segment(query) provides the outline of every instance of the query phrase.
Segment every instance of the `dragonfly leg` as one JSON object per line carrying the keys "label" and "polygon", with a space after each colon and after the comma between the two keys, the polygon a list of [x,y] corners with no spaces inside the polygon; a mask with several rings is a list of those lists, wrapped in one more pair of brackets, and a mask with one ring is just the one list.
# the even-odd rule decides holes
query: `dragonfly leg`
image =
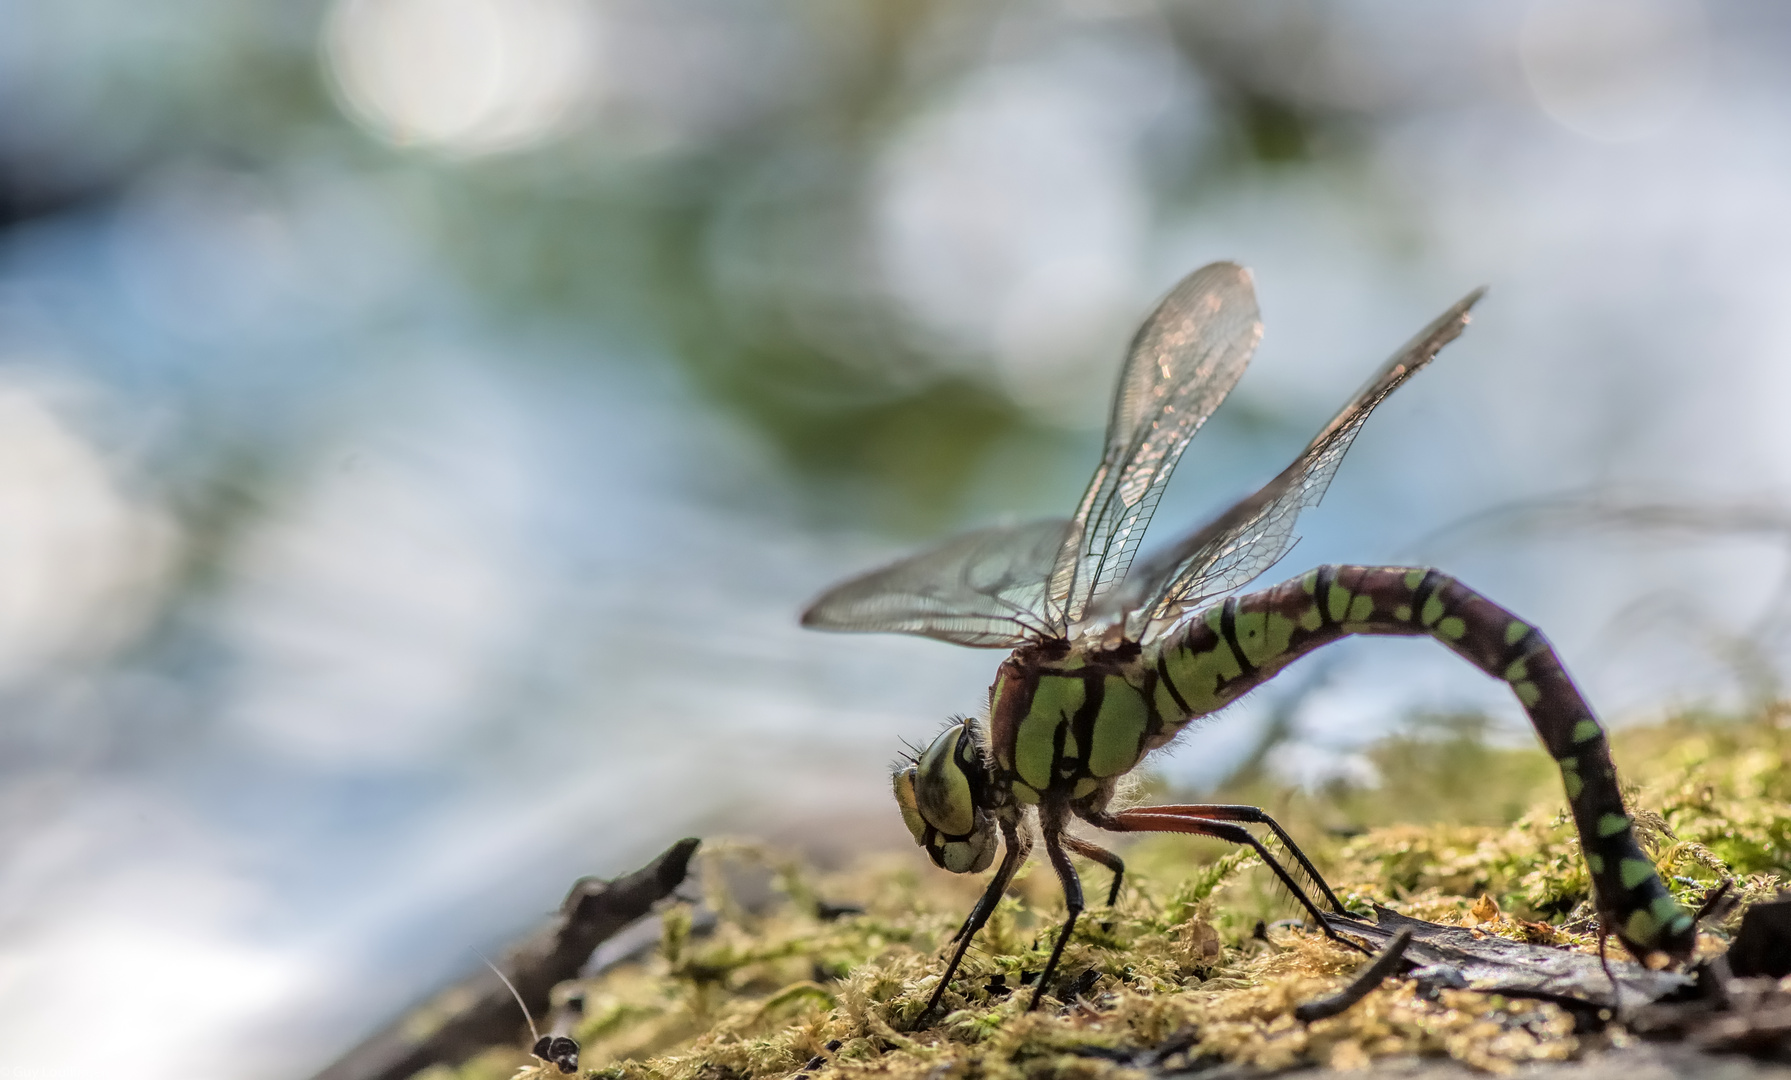
{"label": "dragonfly leg", "polygon": [[1154,813],[1169,813],[1225,821],[1234,821],[1265,825],[1270,829],[1336,912],[1345,915],[1351,914],[1341,903],[1307,856],[1281,825],[1259,807],[1233,804],[1177,804],[1142,808]]}
{"label": "dragonfly leg", "polygon": [[1607,947],[1610,930],[1605,921],[1601,917],[1597,937],[1598,957],[1604,974],[1610,985],[1612,993],[1613,1011],[1620,1016],[1622,1012],[1622,987],[1611,967],[1607,955]]}
{"label": "dragonfly leg", "polygon": [[1047,962],[1039,977],[1027,1010],[1035,1009],[1044,995],[1079,916],[1085,906],[1080,880],[1064,849],[1065,838],[1062,833],[1062,824],[1060,820],[1046,823],[1042,833],[1047,855],[1060,881],[1066,901],[1067,917]]}
{"label": "dragonfly leg", "polygon": [[1018,869],[1030,852],[1030,840],[1023,836],[1012,824],[1004,822],[1002,826],[1004,838],[1004,854],[987,888],[954,938],[956,945],[950,960],[926,1007],[915,1022],[917,1027],[926,1021],[939,1005],[975,934],[986,924]]}
{"label": "dragonfly leg", "polygon": [[1114,853],[1085,840],[1065,833],[1062,837],[1063,843],[1070,851],[1096,862],[1110,870],[1113,875],[1106,906],[1112,907],[1116,902],[1122,884],[1125,868],[1123,860]]}
{"label": "dragonfly leg", "polygon": [[1189,814],[1163,812],[1167,810],[1185,810],[1189,807],[1142,807],[1113,814],[1098,812],[1084,815],[1093,825],[1110,831],[1129,832],[1166,832],[1207,836],[1252,848],[1309,914],[1317,927],[1328,937],[1348,947],[1367,954],[1368,950],[1332,930],[1317,905],[1293,876],[1258,839],[1240,824]]}

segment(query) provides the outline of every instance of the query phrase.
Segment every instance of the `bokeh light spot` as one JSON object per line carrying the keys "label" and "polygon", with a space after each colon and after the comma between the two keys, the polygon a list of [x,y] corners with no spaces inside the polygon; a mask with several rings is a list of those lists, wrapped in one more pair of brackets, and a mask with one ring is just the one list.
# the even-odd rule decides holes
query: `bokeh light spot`
{"label": "bokeh light spot", "polygon": [[1528,85],[1545,113],[1566,128],[1597,140],[1618,142],[1645,138],[1666,129],[1689,106],[1702,80],[1708,46],[1708,27],[1699,0],[1538,0],[1527,13],[1520,32],[1520,56]]}
{"label": "bokeh light spot", "polygon": [[327,21],[324,61],[350,114],[378,136],[398,145],[422,145],[470,155],[524,148],[555,133],[588,87],[596,26],[579,0],[339,0]]}

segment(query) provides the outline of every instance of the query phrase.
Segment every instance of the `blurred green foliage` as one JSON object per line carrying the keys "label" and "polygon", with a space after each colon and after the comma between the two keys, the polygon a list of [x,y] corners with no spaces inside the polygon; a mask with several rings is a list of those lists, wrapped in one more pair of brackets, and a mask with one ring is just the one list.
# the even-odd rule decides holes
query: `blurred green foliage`
{"label": "blurred green foliage", "polygon": [[[644,153],[619,143],[600,120],[535,147],[478,159],[377,142],[342,113],[316,49],[330,5],[191,5],[190,15],[213,19],[179,68],[138,53],[126,37],[100,76],[108,92],[158,116],[152,139],[138,144],[116,179],[152,172],[163,161],[197,157],[257,172],[329,164],[395,190],[441,264],[497,319],[519,325],[550,318],[608,345],[671,358],[701,395],[759,432],[799,474],[865,493],[852,507],[884,522],[929,528],[964,511],[957,503],[993,445],[1018,435],[1061,438],[989,378],[986,359],[915,337],[865,261],[869,191],[881,156],[903,129],[1031,35],[1052,34],[998,4],[942,5],[876,0],[824,6],[790,0],[736,14],[795,43],[764,63],[787,64],[769,101],[664,149]],[[1165,10],[1154,32],[1201,88],[1205,121],[1152,129],[1147,198],[1157,205],[1198,203],[1211,189],[1211,178],[1261,167],[1314,167],[1344,141],[1348,110],[1318,110],[1240,40],[1275,42],[1294,24],[1309,36],[1324,16],[1290,6],[1266,17],[1227,5],[1177,5]],[[616,8],[623,19],[662,20],[667,34],[716,15],[697,3],[653,9]],[[1019,475],[1009,481],[1025,489],[1045,477]],[[1089,18],[1090,34],[1107,33],[1107,20]],[[1087,357],[1089,365],[1113,365],[1118,355]]]}

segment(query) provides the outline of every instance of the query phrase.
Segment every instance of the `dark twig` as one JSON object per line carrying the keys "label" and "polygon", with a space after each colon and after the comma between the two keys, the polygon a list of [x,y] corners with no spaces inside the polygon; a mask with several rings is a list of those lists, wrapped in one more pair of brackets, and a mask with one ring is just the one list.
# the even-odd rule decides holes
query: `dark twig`
{"label": "dark twig", "polygon": [[691,837],[676,843],[643,868],[611,882],[586,877],[575,883],[556,917],[506,952],[494,970],[484,970],[445,990],[375,1033],[315,1076],[314,1080],[401,1080],[433,1064],[462,1062],[485,1047],[514,1041],[520,1029],[506,976],[529,1014],[546,1011],[553,986],[575,976],[597,945],[641,917],[682,883],[699,841]]}
{"label": "dark twig", "polygon": [[[1433,968],[1442,964],[1454,969],[1469,989],[1506,996],[1551,1001],[1580,1013],[1616,1008],[1619,1004],[1599,958],[1575,951],[1512,940],[1466,928],[1446,926],[1410,918],[1376,904],[1374,924],[1327,914],[1326,919],[1338,928],[1372,942],[1388,942],[1401,930],[1411,930],[1414,939],[1407,953],[1416,964]],[[1691,977],[1681,973],[1651,970],[1636,964],[1614,961],[1610,965],[1628,1003],[1653,1002],[1693,985]]]}
{"label": "dark twig", "polygon": [[1722,920],[1734,905],[1735,900],[1728,895],[1735,884],[1734,878],[1726,878],[1706,893],[1694,917],[1695,922],[1702,926],[1707,920]]}
{"label": "dark twig", "polygon": [[1308,1023],[1338,1015],[1354,1006],[1390,976],[1403,961],[1405,952],[1412,940],[1412,930],[1402,928],[1373,960],[1361,969],[1355,979],[1341,991],[1333,995],[1300,1005],[1295,1010],[1296,1019]]}

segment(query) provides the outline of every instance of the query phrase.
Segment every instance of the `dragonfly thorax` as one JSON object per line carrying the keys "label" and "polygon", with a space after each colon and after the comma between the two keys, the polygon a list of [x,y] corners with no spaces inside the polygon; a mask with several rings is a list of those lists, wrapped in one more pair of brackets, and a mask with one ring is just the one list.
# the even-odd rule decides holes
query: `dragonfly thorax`
{"label": "dragonfly thorax", "polygon": [[996,847],[996,826],[986,801],[992,788],[974,723],[967,719],[946,729],[908,766],[897,771],[893,777],[896,800],[910,832],[938,866],[957,873],[974,873],[988,868]]}

